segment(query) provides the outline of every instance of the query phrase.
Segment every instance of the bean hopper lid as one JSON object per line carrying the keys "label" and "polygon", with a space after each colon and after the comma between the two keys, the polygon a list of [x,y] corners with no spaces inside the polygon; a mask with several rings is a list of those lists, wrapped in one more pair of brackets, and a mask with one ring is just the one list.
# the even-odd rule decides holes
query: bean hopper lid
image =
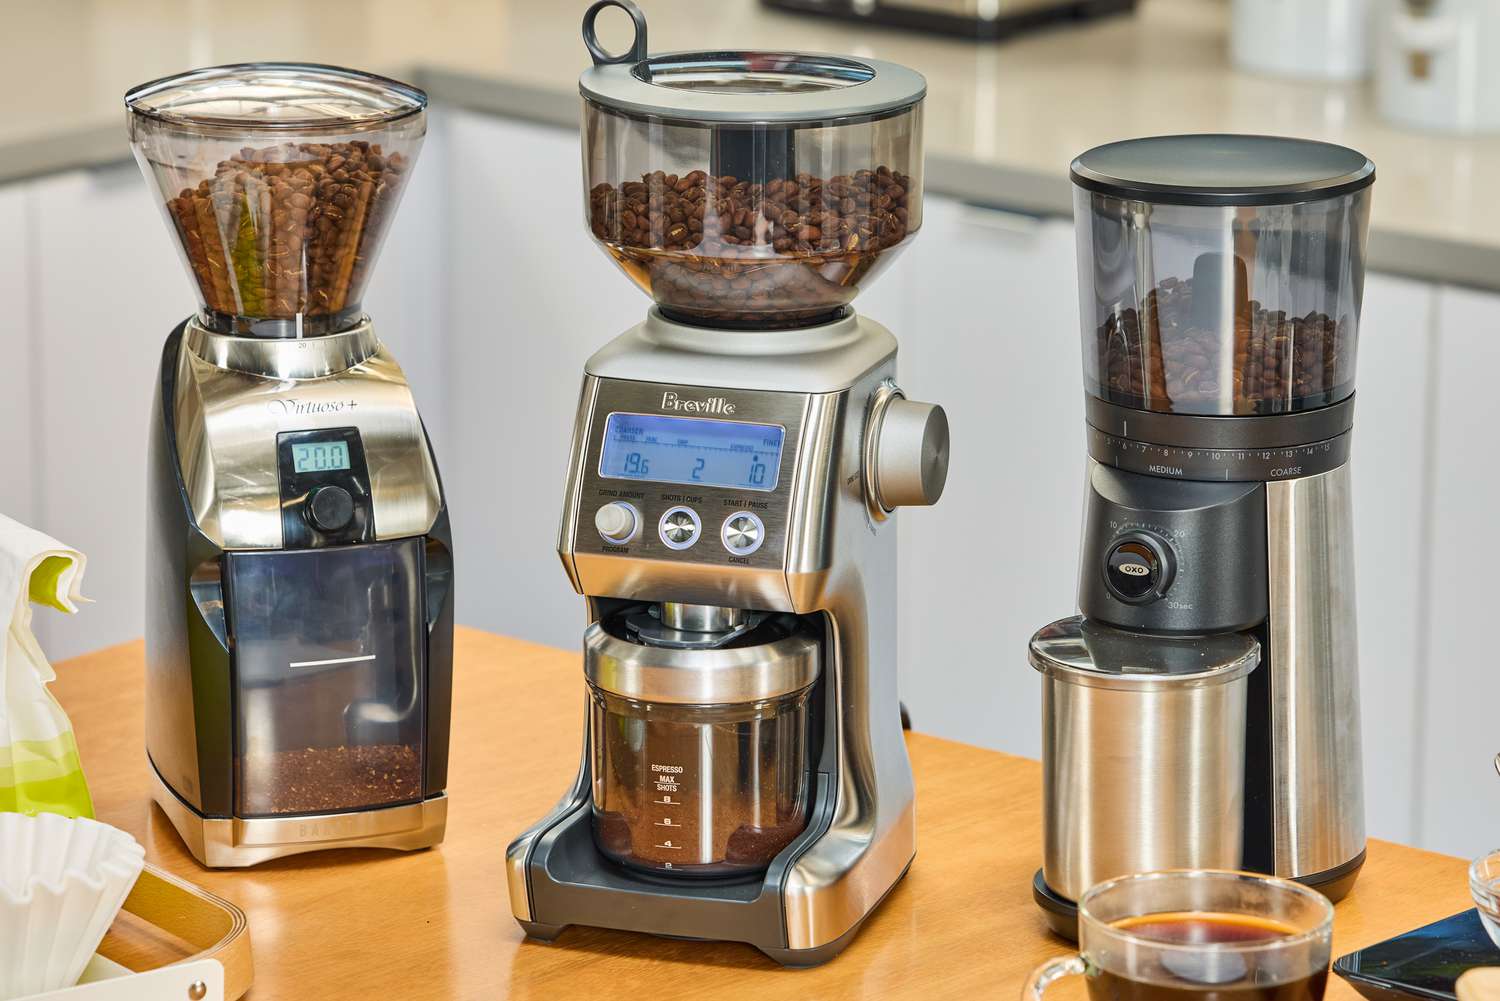
{"label": "bean hopper lid", "polygon": [[262,337],[296,337],[339,332],[359,324],[368,279],[425,133],[426,96],[421,90],[380,76],[332,66],[292,63],[250,63],[199,69],[137,86],[125,94],[131,145],[144,174],[155,183],[163,211],[199,296],[201,323],[217,332]]}
{"label": "bean hopper lid", "polygon": [[[585,19],[584,38],[595,65],[580,76],[580,92],[586,99],[628,113],[691,123],[728,124],[832,125],[855,119],[872,119],[909,110],[925,98],[926,80],[919,73],[893,62],[823,54],[776,51],[709,50],[648,55],[646,21],[637,7],[612,1],[592,6]],[[637,26],[633,48],[621,55],[611,55],[602,48],[594,32],[594,18],[603,6],[618,6],[630,13]]]}
{"label": "bean hopper lid", "polygon": [[[707,50],[650,55],[645,17],[630,0],[600,0],[584,15],[583,39],[594,64],[582,73],[585,219],[595,240],[629,278],[651,297],[668,320],[701,328],[752,330],[808,328],[840,320],[858,293],[885,270],[919,229],[922,221],[922,111],[926,81],[912,69],[880,60],[784,51]],[[625,10],[636,24],[630,50],[615,56],[602,48],[593,25],[599,12],[610,5]]]}
{"label": "bean hopper lid", "polygon": [[1035,633],[1028,646],[1031,666],[1046,676],[1083,686],[1135,691],[1223,684],[1247,676],[1259,662],[1261,646],[1255,637],[1246,633],[1227,633],[1202,636],[1174,636],[1123,631],[1076,615],[1047,625]]}
{"label": "bean hopper lid", "polygon": [[1196,134],[1141,138],[1108,144],[1089,150],[1072,161],[1072,182],[1086,190],[1122,198],[1160,204],[1203,206],[1251,206],[1299,203],[1334,198],[1370,186],[1375,180],[1375,166],[1363,153],[1330,143],[1274,136],[1220,134]]}

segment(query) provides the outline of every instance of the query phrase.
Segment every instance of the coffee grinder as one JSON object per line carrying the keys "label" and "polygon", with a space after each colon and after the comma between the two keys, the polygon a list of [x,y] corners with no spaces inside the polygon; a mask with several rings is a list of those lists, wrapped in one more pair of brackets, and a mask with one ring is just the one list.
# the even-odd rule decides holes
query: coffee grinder
{"label": "coffee grinder", "polygon": [[[1119,142],[1086,152],[1072,163],[1078,242],[1089,460],[1078,601],[1082,617],[1046,626],[1031,643],[1032,663],[1048,677],[1044,707],[1046,853],[1034,895],[1061,929],[1071,923],[1074,899],[1093,882],[1118,875],[1100,861],[1124,853],[1139,869],[1191,865],[1246,869],[1298,879],[1337,900],[1352,886],[1365,854],[1349,459],[1356,355],[1373,166],[1363,154],[1325,143],[1259,136],[1187,135]],[[1168,796],[1140,824],[1086,825],[1090,804],[1077,802],[1089,780],[1135,752],[1151,774],[1134,778],[1142,796]],[[1160,785],[1175,756],[1208,742],[1205,719],[1235,730],[1234,747],[1199,756],[1232,765],[1232,776],[1201,768],[1194,780]],[[1090,686],[1131,708],[1106,714],[1074,712],[1076,686]],[[1131,712],[1140,725],[1114,725]]]}
{"label": "coffee grinder", "polygon": [[[906,871],[915,853],[912,776],[902,734],[896,686],[896,507],[935,503],[947,478],[948,424],[941,408],[907,399],[894,381],[896,341],[886,329],[848,308],[859,288],[887,266],[921,226],[921,76],[905,68],[873,60],[785,52],[709,51],[647,56],[645,17],[628,1],[590,7],[583,32],[595,64],[582,75],[585,217],[596,240],[656,304],[644,319],[586,362],[558,545],[569,579],[586,600],[589,623],[584,635],[586,730],[580,772],[562,801],[507,849],[511,909],[529,936],[550,940],[574,923],[684,938],[745,941],[785,965],[815,965],[837,954]],[[625,8],[638,26],[632,51],[614,58],[597,47],[592,20],[605,5]]]}
{"label": "coffee grinder", "polygon": [[155,188],[199,298],[199,310],[170,333],[164,346],[150,429],[147,601],[147,742],[157,801],[197,860],[210,867],[246,866],[281,856],[335,847],[421,848],[439,843],[444,833],[452,645],[452,556],[447,514],[437,468],[406,378],[360,307],[369,277],[425,132],[425,94],[395,81],[329,66],[252,64],[204,69],[143,85],[126,94],[132,149]]}

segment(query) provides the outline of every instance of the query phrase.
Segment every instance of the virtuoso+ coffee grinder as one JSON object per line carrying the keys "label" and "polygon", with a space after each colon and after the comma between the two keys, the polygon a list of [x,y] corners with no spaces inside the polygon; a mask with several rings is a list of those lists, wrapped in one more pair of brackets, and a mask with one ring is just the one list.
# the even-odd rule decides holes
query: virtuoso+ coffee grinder
{"label": "virtuoso+ coffee grinder", "polygon": [[785,965],[814,965],[837,954],[906,871],[914,855],[913,781],[902,733],[896,686],[896,507],[935,503],[947,479],[947,421],[940,407],[908,400],[894,382],[896,342],[889,331],[848,308],[859,288],[890,263],[921,226],[921,76],[881,61],[781,52],[706,51],[648,57],[641,12],[622,2],[639,25],[633,52],[613,59],[594,44],[591,8],[584,29],[596,65],[582,74],[585,218],[596,240],[656,304],[644,319],[586,362],[558,547],[572,584],[588,600],[584,655],[587,719],[581,770],[562,802],[508,847],[511,908],[528,935],[549,940],[574,923],[684,938],[745,941]]}
{"label": "virtuoso+ coffee grinder", "polygon": [[1031,642],[1031,663],[1044,674],[1044,866],[1034,882],[1035,898],[1061,930],[1073,919],[1073,901],[1094,882],[1132,871],[1189,866],[1246,869],[1298,879],[1337,900],[1351,888],[1365,855],[1349,452],[1373,165],[1361,153],[1325,143],[1259,136],[1189,135],[1125,141],[1087,151],[1072,163],[1077,228],[1089,464],[1076,617],[1044,627]]}
{"label": "virtuoso+ coffee grinder", "polygon": [[394,81],[328,66],[251,64],[199,70],[136,87],[126,95],[132,149],[155,188],[199,298],[199,310],[170,333],[163,351],[150,431],[147,603],[147,742],[157,801],[198,861],[212,867],[248,866],[271,858],[333,847],[423,848],[443,840],[452,658],[452,561],[448,516],[435,462],[407,380],[360,305],[425,132],[425,94]]}

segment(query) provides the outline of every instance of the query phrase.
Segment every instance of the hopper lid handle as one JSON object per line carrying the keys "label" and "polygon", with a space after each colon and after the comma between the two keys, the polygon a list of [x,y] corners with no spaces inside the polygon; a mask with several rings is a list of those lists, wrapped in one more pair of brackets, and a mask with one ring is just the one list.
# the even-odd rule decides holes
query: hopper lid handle
{"label": "hopper lid handle", "polygon": [[[610,64],[623,64],[644,61],[648,55],[646,16],[632,0],[598,0],[589,7],[584,16],[582,25],[583,39],[596,66]],[[600,43],[595,32],[595,21],[600,11],[608,7],[616,7],[627,12],[634,24],[634,36],[631,46],[626,52],[617,55],[609,53]]]}

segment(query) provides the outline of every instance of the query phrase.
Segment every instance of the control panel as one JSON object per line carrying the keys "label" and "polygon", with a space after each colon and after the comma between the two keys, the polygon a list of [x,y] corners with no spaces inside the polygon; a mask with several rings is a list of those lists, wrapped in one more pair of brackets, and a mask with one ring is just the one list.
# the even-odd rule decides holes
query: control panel
{"label": "control panel", "polygon": [[283,546],[288,549],[310,549],[375,540],[374,516],[365,451],[356,427],[281,432],[277,437],[278,472],[281,502]]}
{"label": "control panel", "polygon": [[712,565],[775,569],[783,566],[793,483],[810,398],[804,394],[722,389],[603,379],[599,385],[584,443],[572,544],[575,552]]}

